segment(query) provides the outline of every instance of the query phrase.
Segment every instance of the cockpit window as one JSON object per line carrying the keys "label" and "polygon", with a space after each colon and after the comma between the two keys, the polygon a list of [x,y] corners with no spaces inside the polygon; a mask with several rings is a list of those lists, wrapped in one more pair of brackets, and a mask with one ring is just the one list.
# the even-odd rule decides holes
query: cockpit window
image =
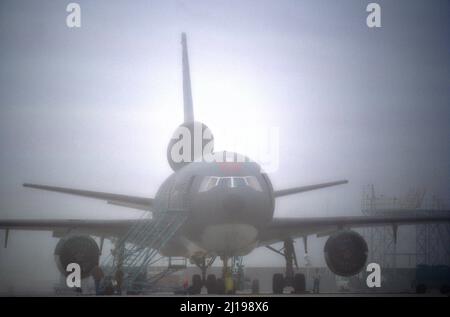
{"label": "cockpit window", "polygon": [[255,176],[249,176],[245,178],[247,182],[248,186],[249,186],[255,190],[258,191],[262,192],[262,189],[260,184]]}
{"label": "cockpit window", "polygon": [[233,178],[234,187],[242,187],[247,186],[247,183],[245,178],[243,177],[237,177]]}
{"label": "cockpit window", "polygon": [[210,190],[216,186],[217,186],[220,178],[219,177],[215,177],[210,176],[206,177],[205,177],[202,182],[199,189],[199,192],[205,192]]}
{"label": "cockpit window", "polygon": [[228,178],[223,178],[221,179],[221,183],[222,185],[225,184],[225,186],[229,188],[233,188],[234,186],[234,179],[231,177],[226,177]]}
{"label": "cockpit window", "polygon": [[205,192],[210,190],[219,185],[222,187],[233,188],[243,188],[247,186],[257,191],[262,191],[262,187],[255,176],[232,176],[222,177],[208,176],[203,179],[201,184],[199,188],[199,192]]}

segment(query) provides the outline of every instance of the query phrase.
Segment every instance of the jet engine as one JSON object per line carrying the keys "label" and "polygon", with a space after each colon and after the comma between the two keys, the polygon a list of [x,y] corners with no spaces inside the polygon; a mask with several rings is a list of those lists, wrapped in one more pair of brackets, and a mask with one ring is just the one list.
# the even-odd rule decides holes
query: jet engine
{"label": "jet engine", "polygon": [[89,236],[79,236],[73,235],[60,239],[55,249],[55,258],[59,271],[64,275],[71,273],[66,271],[67,265],[71,263],[76,263],[80,265],[81,273],[81,278],[87,277],[95,266],[98,265],[100,254],[99,248],[95,240]]}
{"label": "jet engine", "polygon": [[355,231],[345,230],[336,233],[330,236],[327,241],[324,248],[325,260],[329,269],[337,275],[346,277],[354,275],[360,272],[365,265],[368,255],[368,249],[367,244],[363,237]]}

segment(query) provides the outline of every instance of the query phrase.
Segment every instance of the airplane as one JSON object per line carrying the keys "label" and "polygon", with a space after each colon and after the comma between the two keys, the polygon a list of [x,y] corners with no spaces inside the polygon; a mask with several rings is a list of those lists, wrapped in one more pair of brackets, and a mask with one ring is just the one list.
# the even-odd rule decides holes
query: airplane
{"label": "airplane", "polygon": [[[194,120],[193,104],[186,34],[181,34],[184,121],[176,130],[167,148],[167,160],[173,172],[162,184],[154,197],[142,197],[36,184],[24,183],[24,187],[56,192],[103,200],[111,204],[152,212],[154,222],[170,209],[185,210],[186,219],[177,231],[159,251],[163,256],[188,258],[201,269],[202,277],[195,279],[197,294],[207,282],[206,273],[212,262],[205,264],[207,259],[215,259],[216,255],[222,260],[223,272],[222,281],[228,278],[228,260],[235,256],[245,256],[257,247],[266,247],[284,257],[286,262],[286,275],[279,273],[273,275],[273,292],[280,295],[286,286],[291,286],[297,294],[305,291],[305,275],[298,273],[294,275],[294,265],[298,265],[293,245],[294,239],[302,238],[306,255],[307,251],[307,237],[311,235],[329,236],[324,248],[325,261],[330,270],[339,276],[351,276],[361,272],[368,258],[368,247],[363,237],[352,229],[373,226],[391,226],[395,234],[399,225],[450,221],[450,216],[441,214],[425,215],[356,216],[273,218],[277,198],[345,184],[349,181],[342,180],[283,189],[273,188],[270,178],[257,163],[247,158],[239,160],[240,154],[226,151],[213,152],[213,135],[206,125]],[[84,277],[88,276],[91,269],[98,264],[104,238],[116,240],[126,235],[137,219],[107,220],[69,219],[65,220],[31,219],[27,220],[0,220],[0,229],[5,229],[5,248],[9,230],[43,230],[52,231],[54,236],[60,238],[54,254],[68,253],[77,255],[89,263],[83,263]],[[178,144],[186,139],[186,131],[191,132],[190,139],[198,130],[208,137],[201,139],[200,146],[188,142],[190,148],[180,148]],[[283,242],[283,250],[276,250],[271,244]],[[100,249],[93,237],[103,238]],[[56,260],[62,274],[66,274],[63,265]],[[208,281],[212,283],[220,280],[208,277]],[[184,159],[175,156],[178,152]],[[222,160],[210,159],[215,158],[225,158]]]}

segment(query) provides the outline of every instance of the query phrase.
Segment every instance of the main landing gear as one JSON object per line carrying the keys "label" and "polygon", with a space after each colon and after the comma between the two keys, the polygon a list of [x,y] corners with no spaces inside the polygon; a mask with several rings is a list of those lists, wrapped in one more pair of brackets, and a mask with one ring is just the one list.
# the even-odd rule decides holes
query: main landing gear
{"label": "main landing gear", "polygon": [[[273,274],[272,286],[274,294],[282,294],[286,287],[292,287],[295,294],[305,293],[306,288],[306,284],[305,275],[301,273],[294,274],[294,264],[297,270],[299,268],[295,251],[294,246],[294,241],[290,238],[283,241],[283,247],[280,251],[270,246],[267,246],[269,249],[281,255],[285,258],[286,264],[286,268],[285,275],[279,273]],[[307,241],[305,236],[304,240],[305,250],[305,255],[307,252]]]}

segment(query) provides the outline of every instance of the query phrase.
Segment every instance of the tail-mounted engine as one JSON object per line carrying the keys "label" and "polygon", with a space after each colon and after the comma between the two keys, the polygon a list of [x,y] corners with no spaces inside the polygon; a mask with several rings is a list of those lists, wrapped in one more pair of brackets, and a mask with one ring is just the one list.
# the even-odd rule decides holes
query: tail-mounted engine
{"label": "tail-mounted engine", "polygon": [[185,122],[176,129],[167,147],[167,156],[168,162],[172,169],[175,171],[190,163],[203,158],[207,154],[212,154],[214,146],[214,138],[209,128],[204,124],[200,122]]}

